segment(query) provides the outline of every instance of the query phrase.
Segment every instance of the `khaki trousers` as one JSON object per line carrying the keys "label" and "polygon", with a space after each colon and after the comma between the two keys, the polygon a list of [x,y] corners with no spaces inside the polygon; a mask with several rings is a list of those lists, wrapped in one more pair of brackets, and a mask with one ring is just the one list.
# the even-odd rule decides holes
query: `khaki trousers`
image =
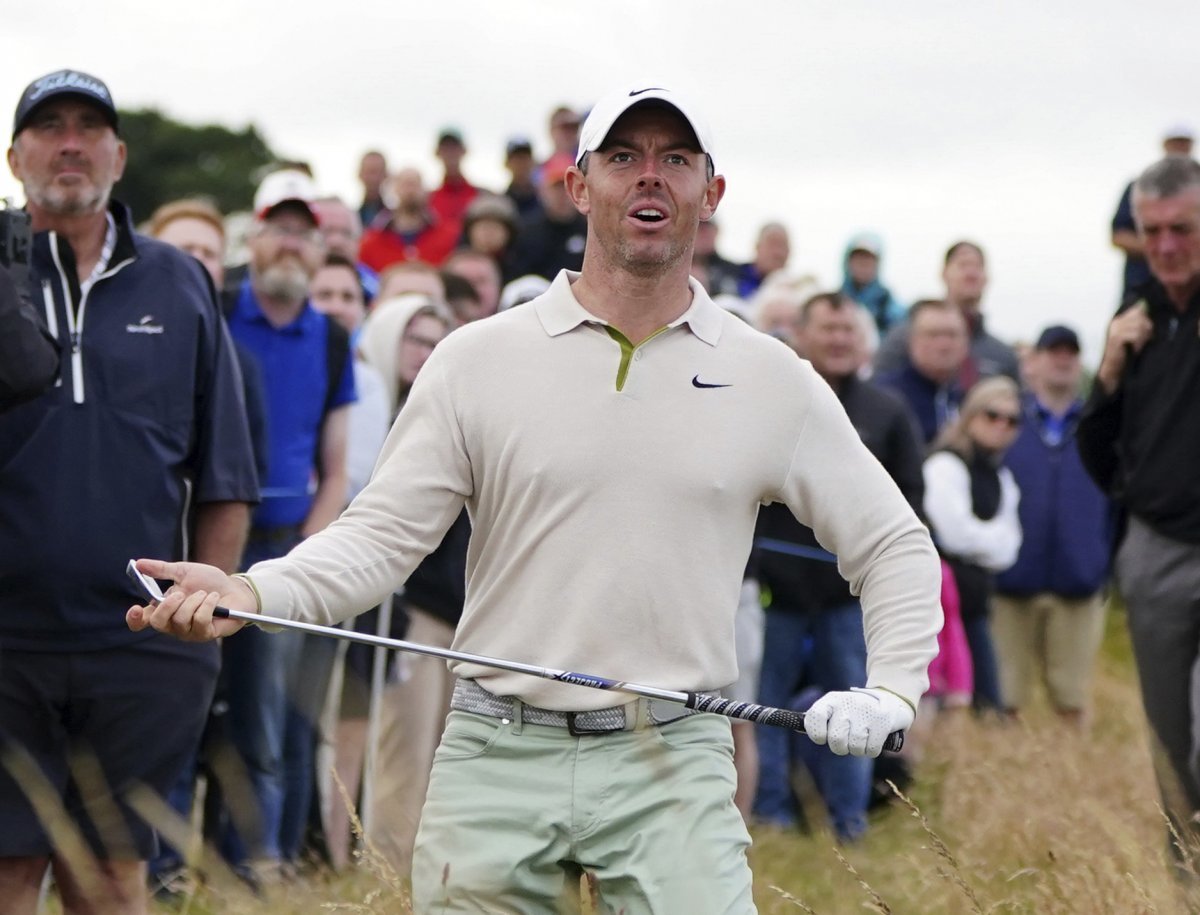
{"label": "khaki trousers", "polygon": [[[434,756],[442,735],[455,679],[449,672],[445,660],[415,655],[404,655],[401,669],[407,669],[407,675],[401,682],[388,684],[382,695],[379,744],[371,793],[373,806],[368,841],[385,856],[402,878],[411,871],[413,848]],[[410,605],[407,609],[410,622],[404,640],[449,649],[455,629],[434,615]]]}

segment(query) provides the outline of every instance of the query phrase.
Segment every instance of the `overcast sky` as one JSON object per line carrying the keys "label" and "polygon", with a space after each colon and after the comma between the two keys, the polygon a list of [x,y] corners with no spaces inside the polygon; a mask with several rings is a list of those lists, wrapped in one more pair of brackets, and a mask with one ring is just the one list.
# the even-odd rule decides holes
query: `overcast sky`
{"label": "overcast sky", "polygon": [[[794,268],[839,285],[843,243],[858,229],[875,229],[885,238],[884,279],[904,301],[940,293],[940,256],[961,236],[980,241],[990,257],[991,283],[984,304],[991,328],[1005,338],[1032,337],[1044,324],[1064,320],[1080,329],[1092,365],[1119,290],[1120,258],[1108,243],[1109,221],[1124,184],[1159,154],[1162,131],[1174,123],[1200,124],[1200,3],[1190,0],[1132,3],[1109,0],[1006,0],[1002,2],[768,2],[503,0],[499,2],[360,0],[341,2],[163,4],[132,0],[87,4],[69,1],[5,12],[0,70],[0,108],[8,118],[28,81],[62,66],[86,70],[106,80],[121,108],[154,106],[183,121],[257,125],[277,153],[311,161],[322,189],[355,198],[357,158],[365,148],[379,147],[394,164],[414,164],[434,180],[433,137],[444,124],[460,127],[470,148],[465,171],[479,185],[501,187],[503,140],[524,133],[545,153],[547,113],[560,101],[583,108],[608,88],[646,76],[700,99],[714,131],[717,167],[730,183],[719,213],[722,252],[732,260],[748,260],[757,226],[778,219],[792,230]],[[20,189],[3,168],[0,193],[20,199]]]}

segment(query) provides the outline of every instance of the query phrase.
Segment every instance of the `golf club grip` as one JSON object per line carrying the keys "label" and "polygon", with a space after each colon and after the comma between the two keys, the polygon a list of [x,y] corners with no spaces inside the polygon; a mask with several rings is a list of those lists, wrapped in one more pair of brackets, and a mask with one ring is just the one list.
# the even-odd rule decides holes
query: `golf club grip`
{"label": "golf club grip", "polygon": [[[805,731],[803,715],[788,709],[783,709],[699,694],[689,694],[686,705],[697,710],[751,721],[757,723],[778,726],[802,733]],[[904,746],[904,731],[895,731],[889,735],[884,744],[884,750],[897,752]]]}

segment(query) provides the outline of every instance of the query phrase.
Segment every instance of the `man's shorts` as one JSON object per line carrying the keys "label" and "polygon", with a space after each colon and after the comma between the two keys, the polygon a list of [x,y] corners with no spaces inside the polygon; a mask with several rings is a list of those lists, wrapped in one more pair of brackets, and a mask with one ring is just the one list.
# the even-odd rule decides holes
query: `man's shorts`
{"label": "man's shorts", "polygon": [[196,751],[209,708],[220,662],[217,643],[189,644],[158,635],[130,644],[88,652],[60,653],[0,649],[0,821],[0,857],[47,856],[57,847],[46,829],[64,810],[100,859],[149,859],[157,853],[156,833],[127,803],[131,790],[143,786],[163,798]]}

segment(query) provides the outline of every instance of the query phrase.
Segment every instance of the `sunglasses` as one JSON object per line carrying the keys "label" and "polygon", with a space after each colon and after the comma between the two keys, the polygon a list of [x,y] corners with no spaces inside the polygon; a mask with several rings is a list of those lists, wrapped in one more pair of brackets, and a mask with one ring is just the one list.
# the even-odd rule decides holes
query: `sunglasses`
{"label": "sunglasses", "polygon": [[998,422],[1002,421],[1010,427],[1015,429],[1021,425],[1021,419],[1020,415],[1006,413],[992,409],[984,409],[983,414],[990,422]]}

